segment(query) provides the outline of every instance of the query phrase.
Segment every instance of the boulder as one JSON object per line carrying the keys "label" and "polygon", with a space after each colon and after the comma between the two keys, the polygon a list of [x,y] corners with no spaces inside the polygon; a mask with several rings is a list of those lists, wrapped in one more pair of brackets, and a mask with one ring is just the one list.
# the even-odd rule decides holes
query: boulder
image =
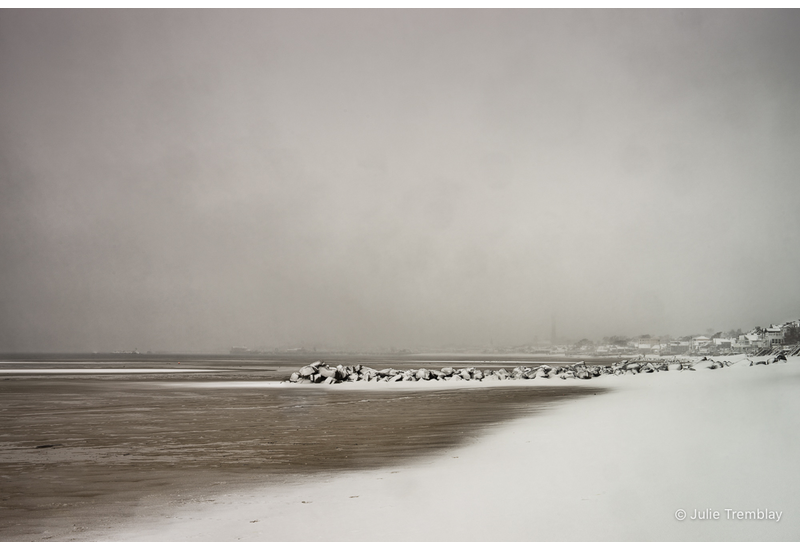
{"label": "boulder", "polygon": [[328,367],[321,367],[318,371],[319,374],[328,378],[335,378],[337,377],[337,373],[336,369]]}
{"label": "boulder", "polygon": [[338,365],[336,368],[337,376],[337,380],[343,380],[347,378],[352,372],[354,372],[352,368],[346,366]]}
{"label": "boulder", "polygon": [[424,368],[420,369],[416,372],[416,378],[420,380],[429,380],[431,376],[430,371]]}
{"label": "boulder", "polygon": [[325,364],[323,361],[318,361],[314,362],[307,366],[314,368],[321,366]]}
{"label": "boulder", "polygon": [[483,371],[476,369],[472,374],[472,378],[476,380],[482,380],[484,377]]}
{"label": "boulder", "polygon": [[445,367],[441,369],[441,372],[445,374],[446,376],[450,376],[454,373],[454,369],[451,367]]}
{"label": "boulder", "polygon": [[301,368],[298,372],[301,377],[308,378],[313,375],[317,374],[318,370],[316,366],[309,365]]}
{"label": "boulder", "polygon": [[290,382],[294,383],[298,382],[301,377],[300,376],[297,372],[295,372],[291,374],[289,380]]}

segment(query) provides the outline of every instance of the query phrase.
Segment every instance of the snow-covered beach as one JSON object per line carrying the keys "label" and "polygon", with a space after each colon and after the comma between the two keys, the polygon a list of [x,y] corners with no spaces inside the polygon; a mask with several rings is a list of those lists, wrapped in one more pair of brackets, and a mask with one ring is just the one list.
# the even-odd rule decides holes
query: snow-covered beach
{"label": "snow-covered beach", "polygon": [[[612,389],[589,398],[566,401],[540,414],[511,421],[473,443],[401,466],[316,476],[303,483],[265,485],[215,496],[213,500],[182,505],[157,518],[145,507],[139,516],[101,535],[103,540],[280,541],[485,541],[650,540],[794,541],[800,539],[800,496],[795,489],[800,485],[800,441],[795,437],[800,430],[800,357],[790,357],[788,362],[750,366],[745,362],[717,370],[671,371],[631,376],[604,376],[588,380],[536,380],[492,382],[487,384],[576,386]],[[334,385],[319,391],[356,391],[372,383]],[[404,383],[376,385],[400,390]],[[431,389],[452,383],[423,383]]]}
{"label": "snow-covered beach", "polygon": [[480,9],[0,9],[0,541],[571,541],[797,541],[800,537],[800,284],[800,154],[800,9],[496,9]]}

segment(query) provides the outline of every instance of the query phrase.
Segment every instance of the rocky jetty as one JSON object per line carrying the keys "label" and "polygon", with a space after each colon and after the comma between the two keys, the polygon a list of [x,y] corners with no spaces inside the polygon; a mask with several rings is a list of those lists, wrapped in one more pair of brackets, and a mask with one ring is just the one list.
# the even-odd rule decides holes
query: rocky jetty
{"label": "rocky jetty", "polygon": [[755,362],[747,358],[728,361],[704,357],[699,359],[681,358],[650,358],[640,357],[635,359],[628,359],[608,365],[588,365],[583,361],[571,365],[551,366],[545,364],[537,366],[517,366],[510,370],[506,368],[492,369],[481,369],[473,367],[460,368],[444,367],[438,370],[426,368],[399,370],[388,368],[378,370],[364,365],[338,365],[334,367],[318,360],[290,375],[289,382],[304,384],[334,384],[359,381],[368,382],[475,381],[521,380],[538,378],[571,379],[586,380],[604,375],[633,375],[682,370],[694,371],[700,369],[718,369],[740,364],[745,365],[763,364],[786,359],[782,357]]}

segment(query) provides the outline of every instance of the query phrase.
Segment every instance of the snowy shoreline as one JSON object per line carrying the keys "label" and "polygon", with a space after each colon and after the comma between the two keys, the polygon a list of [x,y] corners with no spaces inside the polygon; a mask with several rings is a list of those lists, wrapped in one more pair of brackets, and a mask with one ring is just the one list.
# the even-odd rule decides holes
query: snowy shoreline
{"label": "snowy shoreline", "polygon": [[[800,498],[794,489],[800,482],[800,444],[795,436],[800,428],[800,358],[790,357],[787,363],[748,366],[741,362],[725,370],[667,371],[661,376],[605,376],[588,380],[527,380],[492,382],[505,385],[574,384],[616,390],[582,400],[570,401],[542,414],[510,422],[474,443],[406,466],[316,477],[305,484],[260,486],[219,497],[215,502],[179,506],[168,517],[152,518],[146,513],[102,537],[106,540],[401,541],[586,540],[797,540],[800,535]],[[329,389],[367,387],[371,389],[487,387],[466,381],[452,383],[342,384]],[[726,519],[726,509],[781,511],[781,522]],[[721,513],[718,520],[690,519],[707,509]],[[678,510],[684,510],[688,519],[677,519]]]}

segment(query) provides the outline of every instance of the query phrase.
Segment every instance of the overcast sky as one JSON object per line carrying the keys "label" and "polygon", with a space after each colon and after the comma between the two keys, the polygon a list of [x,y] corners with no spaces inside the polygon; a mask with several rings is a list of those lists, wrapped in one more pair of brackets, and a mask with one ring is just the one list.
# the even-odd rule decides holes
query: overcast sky
{"label": "overcast sky", "polygon": [[509,345],[548,339],[554,317],[560,338],[650,334],[675,336],[783,322],[800,316],[800,11],[275,11],[0,11],[0,16],[0,351],[225,351],[231,346],[396,346]]}

